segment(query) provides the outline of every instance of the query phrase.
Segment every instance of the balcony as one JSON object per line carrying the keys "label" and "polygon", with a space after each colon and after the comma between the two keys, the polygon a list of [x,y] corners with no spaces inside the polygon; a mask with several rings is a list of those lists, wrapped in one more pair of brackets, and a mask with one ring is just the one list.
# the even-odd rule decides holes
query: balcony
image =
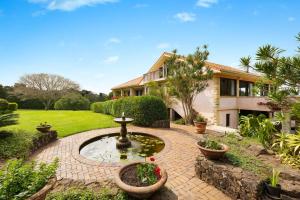
{"label": "balcony", "polygon": [[146,83],[152,81],[156,81],[165,80],[167,73],[167,68],[163,66],[164,67],[159,68],[159,70],[154,71],[147,73],[143,75],[143,81],[141,82]]}
{"label": "balcony", "polygon": [[270,109],[265,105],[260,103],[266,103],[266,97],[256,96],[240,96],[238,97],[222,97],[220,98],[219,109],[221,110],[234,109],[247,110],[266,111],[270,111]]}

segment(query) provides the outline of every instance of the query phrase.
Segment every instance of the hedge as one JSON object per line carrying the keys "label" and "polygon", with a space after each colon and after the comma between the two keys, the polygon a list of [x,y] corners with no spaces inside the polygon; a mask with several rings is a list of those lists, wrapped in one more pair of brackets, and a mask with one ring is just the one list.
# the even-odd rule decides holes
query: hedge
{"label": "hedge", "polygon": [[0,98],[0,110],[1,112],[5,112],[16,111],[18,108],[18,104],[16,103],[10,103],[5,99]]}
{"label": "hedge", "polygon": [[16,103],[9,103],[8,106],[8,110],[12,111],[16,111],[18,108],[18,104]]}
{"label": "hedge", "polygon": [[8,105],[9,105],[8,101],[5,99],[0,99],[0,111],[4,111],[8,109]]}
{"label": "hedge", "polygon": [[55,102],[54,106],[55,110],[88,110],[90,105],[90,101],[86,98],[84,97],[80,94],[71,93],[64,96],[62,98]]}
{"label": "hedge", "polygon": [[102,102],[96,102],[91,105],[91,110],[98,113],[110,114],[116,117],[120,117],[123,111],[127,117],[135,118],[133,124],[141,126],[145,126],[147,127],[152,125],[155,121],[160,120],[167,120],[167,108],[164,103],[160,98],[152,96],[135,96],[131,97],[127,97],[119,99]]}

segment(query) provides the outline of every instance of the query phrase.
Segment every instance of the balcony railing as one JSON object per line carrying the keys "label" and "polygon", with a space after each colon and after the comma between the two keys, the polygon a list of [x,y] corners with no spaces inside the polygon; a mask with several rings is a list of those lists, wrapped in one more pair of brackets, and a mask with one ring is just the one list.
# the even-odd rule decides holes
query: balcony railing
{"label": "balcony railing", "polygon": [[144,83],[147,82],[153,81],[161,79],[164,79],[165,78],[167,74],[167,70],[166,67],[162,66],[164,67],[162,67],[158,70],[144,74],[143,77],[143,81]]}

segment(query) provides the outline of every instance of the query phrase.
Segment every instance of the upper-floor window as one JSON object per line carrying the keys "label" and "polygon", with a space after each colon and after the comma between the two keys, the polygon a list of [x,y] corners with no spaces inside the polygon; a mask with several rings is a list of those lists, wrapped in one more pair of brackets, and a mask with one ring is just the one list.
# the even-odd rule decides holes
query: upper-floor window
{"label": "upper-floor window", "polygon": [[270,85],[267,84],[263,85],[260,89],[260,96],[268,96],[269,90],[269,86]]}
{"label": "upper-floor window", "polygon": [[253,84],[252,82],[244,81],[239,81],[239,96],[253,96]]}
{"label": "upper-floor window", "polygon": [[163,78],[164,76],[164,74],[163,67],[160,67],[159,70],[159,78]]}
{"label": "upper-floor window", "polygon": [[220,95],[223,96],[236,96],[236,80],[232,79],[222,78],[220,78]]}

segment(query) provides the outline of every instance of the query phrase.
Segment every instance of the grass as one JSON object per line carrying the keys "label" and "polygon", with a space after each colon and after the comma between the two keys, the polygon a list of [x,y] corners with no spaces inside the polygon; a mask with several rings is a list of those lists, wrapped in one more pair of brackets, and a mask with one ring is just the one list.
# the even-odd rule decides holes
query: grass
{"label": "grass", "polygon": [[64,137],[81,132],[90,130],[103,128],[114,127],[118,126],[113,120],[113,116],[91,112],[93,111],[60,111],[28,110],[19,110],[15,113],[19,113],[19,124],[3,128],[1,129],[9,130],[20,129],[30,133],[36,132],[35,127],[41,123],[46,122],[51,125],[52,125],[52,129],[58,131],[58,137]]}
{"label": "grass", "polygon": [[240,167],[245,170],[253,172],[260,175],[264,177],[267,177],[270,173],[271,168],[260,160],[254,155],[249,152],[248,149],[251,144],[260,144],[257,138],[251,138],[245,137],[241,140],[238,139],[235,135],[231,134],[224,137],[211,137],[215,140],[222,143],[227,144],[230,148],[229,152],[225,154],[230,163],[236,166]]}

